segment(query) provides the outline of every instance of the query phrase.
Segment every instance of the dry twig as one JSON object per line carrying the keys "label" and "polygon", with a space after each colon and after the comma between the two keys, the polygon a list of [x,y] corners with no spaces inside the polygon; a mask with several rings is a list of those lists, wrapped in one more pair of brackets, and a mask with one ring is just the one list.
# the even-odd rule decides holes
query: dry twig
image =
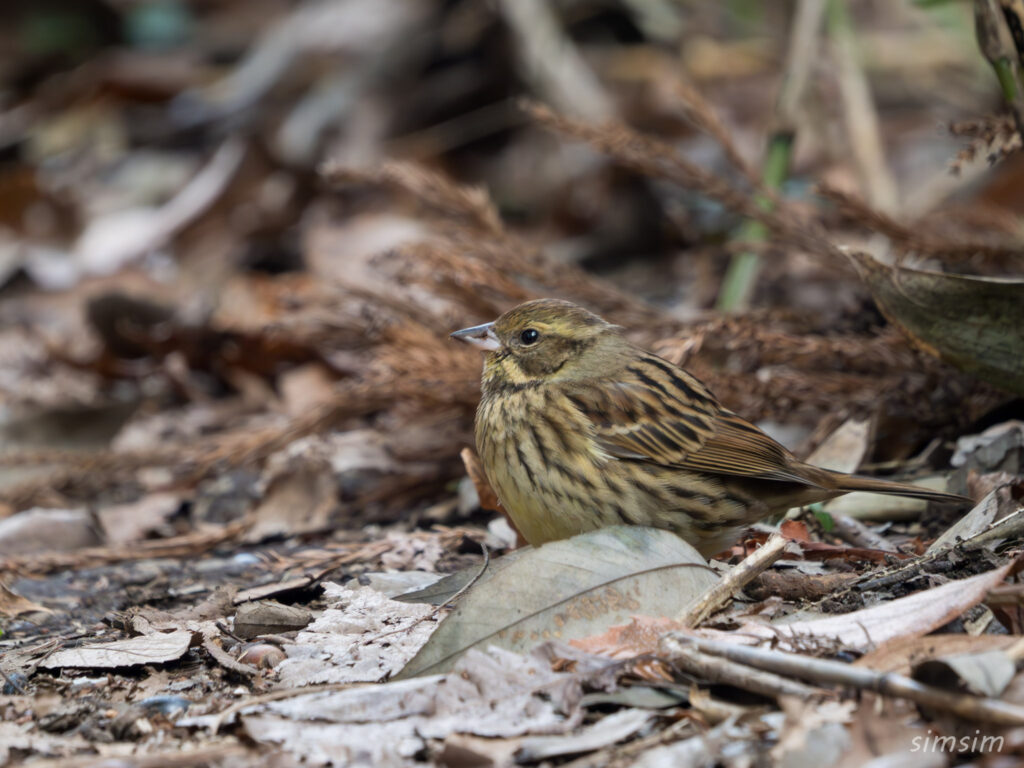
{"label": "dry twig", "polygon": [[794,677],[820,684],[835,684],[911,700],[917,704],[953,714],[970,720],[1000,725],[1019,726],[1024,725],[1024,707],[993,699],[955,693],[936,687],[922,684],[908,677],[893,673],[884,673],[835,661],[813,658],[807,656],[673,633],[669,635],[682,645],[689,644],[703,652],[781,675]]}
{"label": "dry twig", "polygon": [[[831,257],[839,264],[845,264],[847,259],[843,251],[833,244],[816,223],[800,220],[788,206],[775,204],[770,210],[759,204],[755,196],[740,189],[679,155],[669,143],[637,133],[620,124],[593,125],[557,114],[544,106],[526,104],[527,112],[539,123],[559,133],[588,143],[627,166],[645,175],[669,180],[707,196],[734,212],[762,223],[782,242],[808,252]],[[776,202],[778,196],[763,186],[755,190],[756,194]]]}
{"label": "dry twig", "polygon": [[774,533],[765,544],[734,567],[712,587],[697,599],[680,620],[685,625],[695,627],[716,612],[727,605],[733,598],[733,594],[750,582],[782,556],[788,543],[785,538]]}
{"label": "dry twig", "polygon": [[796,696],[804,699],[817,695],[823,696],[828,695],[825,690],[808,686],[777,674],[756,669],[751,666],[704,653],[690,643],[673,634],[668,634],[662,642],[660,647],[672,664],[680,670],[708,682],[726,684],[748,691],[772,698],[783,696]]}
{"label": "dry twig", "polygon": [[874,208],[852,195],[827,185],[820,185],[817,192],[838,207],[840,214],[868,231],[886,235],[900,250],[911,251],[924,255],[939,256],[966,259],[980,255],[995,258],[1009,256],[1019,256],[1024,249],[1024,244],[996,237],[981,239],[971,239],[951,233],[935,234],[930,228],[906,225]]}

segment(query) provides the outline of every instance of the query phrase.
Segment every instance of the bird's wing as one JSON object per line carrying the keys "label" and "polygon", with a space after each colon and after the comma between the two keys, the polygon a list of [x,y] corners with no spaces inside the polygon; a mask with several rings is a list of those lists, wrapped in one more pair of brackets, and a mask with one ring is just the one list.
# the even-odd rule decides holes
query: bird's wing
{"label": "bird's wing", "polygon": [[679,465],[688,469],[742,477],[754,477],[769,480],[796,482],[805,485],[818,486],[806,470],[798,471],[799,462],[785,448],[756,427],[730,411],[723,409],[718,413],[714,423],[714,431],[700,451],[689,455]]}
{"label": "bird's wing", "polygon": [[578,389],[569,396],[572,402],[593,423],[595,439],[602,449],[615,458],[643,461],[716,474],[808,483],[808,479],[794,472],[796,461],[787,450],[756,427],[721,406],[704,385],[681,369],[650,354],[630,364],[617,376]]}
{"label": "bird's wing", "polygon": [[568,395],[575,407],[593,423],[595,438],[601,449],[615,458],[651,461],[658,464],[675,465],[701,450],[713,433],[715,416],[721,409],[714,397],[699,381],[675,366],[652,355],[643,357],[625,367],[618,375],[605,377],[577,388]]}

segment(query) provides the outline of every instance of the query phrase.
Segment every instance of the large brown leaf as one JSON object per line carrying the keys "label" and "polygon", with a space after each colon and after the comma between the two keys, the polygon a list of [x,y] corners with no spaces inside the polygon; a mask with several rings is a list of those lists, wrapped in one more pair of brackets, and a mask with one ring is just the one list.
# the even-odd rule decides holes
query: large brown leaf
{"label": "large brown leaf", "polygon": [[889,266],[864,253],[851,253],[852,261],[869,287],[880,310],[907,335],[916,346],[962,370],[1017,394],[1024,394],[1024,280],[976,277]]}
{"label": "large brown leaf", "polygon": [[522,653],[549,639],[566,641],[592,635],[629,620],[635,614],[676,616],[718,579],[693,547],[669,531],[636,526],[618,526],[605,528],[522,551],[496,561],[467,592],[429,640],[398,676],[402,678],[449,671],[456,660],[469,649],[493,646]]}

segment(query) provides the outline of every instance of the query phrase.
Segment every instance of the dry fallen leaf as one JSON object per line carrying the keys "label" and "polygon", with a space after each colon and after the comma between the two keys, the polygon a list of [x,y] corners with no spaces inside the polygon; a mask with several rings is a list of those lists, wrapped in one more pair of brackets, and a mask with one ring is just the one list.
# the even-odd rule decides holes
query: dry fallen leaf
{"label": "dry fallen leaf", "polygon": [[590,752],[609,746],[628,738],[649,724],[654,716],[652,712],[641,709],[624,709],[606,717],[573,735],[547,736],[537,736],[523,739],[516,755],[517,762],[534,762],[567,755]]}
{"label": "dry fallen leaf", "polygon": [[87,547],[98,546],[101,542],[91,515],[84,509],[64,509],[34,508],[20,512],[0,521],[0,557],[55,551],[68,552]]}
{"label": "dry fallen leaf", "polygon": [[862,656],[853,664],[878,671],[895,672],[909,676],[912,667],[925,660],[945,656],[971,652],[981,652],[991,650],[1006,650],[1016,642],[1016,638],[1009,635],[984,635],[977,637],[964,634],[935,634],[922,637],[911,637],[899,638],[886,643]]}
{"label": "dry fallen leaf", "polygon": [[950,621],[983,600],[988,591],[1002,581],[1013,566],[1012,562],[983,574],[947,583],[941,586],[847,614],[784,624],[746,624],[736,633],[716,633],[715,638],[736,641],[745,635],[774,640],[779,650],[797,650],[816,639],[841,643],[845,648],[866,650],[897,638],[925,635]]}
{"label": "dry fallen leaf", "polygon": [[[998,519],[1003,518],[1013,510],[1006,504],[1001,504],[996,489],[986,495],[980,502],[936,539],[926,550],[927,555],[955,545],[959,541],[963,541],[982,532]],[[989,546],[994,547],[997,542],[993,541]]]}
{"label": "dry fallen leaf", "polygon": [[157,492],[147,494],[135,501],[127,503],[103,506],[97,511],[96,516],[103,530],[107,544],[127,543],[142,540],[155,531],[159,531],[177,511],[181,505],[181,498],[178,494]]}
{"label": "dry fallen leaf", "polygon": [[238,607],[233,624],[234,633],[244,639],[252,639],[264,634],[279,634],[305,628],[313,619],[312,613],[301,606],[284,605],[271,599],[244,603]]}
{"label": "dry fallen leaf", "polygon": [[[443,739],[456,732],[494,738],[505,738],[527,734],[558,734],[573,730],[582,721],[582,675],[552,671],[547,662],[492,648],[487,654],[475,649],[459,660],[451,675],[423,677],[332,692],[313,692],[259,705],[241,718],[247,734],[256,741],[275,744],[313,764],[408,765],[407,759],[425,747],[425,739]],[[204,718],[196,718],[190,725],[204,724]]]}
{"label": "dry fallen leaf", "polygon": [[371,682],[383,679],[397,671],[420,649],[437,625],[426,619],[434,612],[432,607],[395,601],[370,588],[350,589],[328,582],[323,588],[330,607],[296,636],[295,643],[286,646],[287,659],[278,666],[279,679],[284,686],[295,687],[319,683]]}
{"label": "dry fallen leaf", "polygon": [[605,655],[614,658],[629,658],[657,652],[662,636],[671,631],[684,629],[685,625],[673,619],[638,616],[632,618],[629,624],[612,627],[605,633],[571,641],[571,645],[589,653]]}
{"label": "dry fallen leaf", "polygon": [[264,497],[252,513],[253,524],[246,536],[247,541],[258,541],[278,535],[303,533],[324,530],[328,527],[332,510],[337,506],[337,489],[331,469],[324,461],[303,461],[296,459],[293,466],[287,471],[279,471],[270,482]]}
{"label": "dry fallen leaf", "polygon": [[501,558],[472,586],[422,649],[401,673],[401,678],[450,670],[455,660],[469,648],[495,646],[518,651],[526,651],[545,640],[568,640],[588,636],[629,619],[634,614],[679,615],[690,602],[718,580],[714,573],[692,547],[670,531],[635,526],[617,526],[594,531]]}
{"label": "dry fallen leaf", "polygon": [[62,650],[50,655],[40,663],[41,667],[49,669],[68,668],[115,668],[164,663],[178,659],[187,652],[193,639],[193,633],[186,630],[179,630],[169,633],[155,633],[115,642],[82,646],[78,648]]}
{"label": "dry fallen leaf", "polygon": [[11,590],[4,584],[0,581],[0,616],[4,617],[13,618],[20,615],[38,612],[51,613],[51,610],[20,595]]}
{"label": "dry fallen leaf", "polygon": [[600,653],[621,658],[656,652],[662,634],[672,630],[681,630],[732,643],[754,643],[760,640],[771,640],[777,649],[799,651],[815,641],[838,643],[849,649],[869,650],[888,642],[904,638],[920,637],[947,623],[984,599],[989,590],[1004,579],[1014,564],[1010,563],[991,571],[847,614],[787,623],[744,623],[737,630],[729,632],[710,629],[689,630],[676,623],[642,616],[634,617],[629,625],[613,627],[605,633],[575,641],[571,644],[592,653]]}
{"label": "dry fallen leaf", "polygon": [[846,473],[855,473],[868,451],[871,425],[868,420],[848,419],[816,448],[807,458],[807,462],[820,467]]}
{"label": "dry fallen leaf", "polygon": [[912,678],[922,683],[945,688],[955,691],[964,691],[976,695],[992,697],[999,697],[1014,678],[1016,671],[1014,660],[1006,653],[1000,650],[976,651],[924,661],[914,667]]}

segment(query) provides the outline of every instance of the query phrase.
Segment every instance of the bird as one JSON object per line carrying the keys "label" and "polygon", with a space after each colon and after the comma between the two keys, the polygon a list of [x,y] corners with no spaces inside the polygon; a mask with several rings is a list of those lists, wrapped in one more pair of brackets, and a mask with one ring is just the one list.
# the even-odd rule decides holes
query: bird
{"label": "bird", "polygon": [[806,464],[756,426],[723,406],[706,386],[682,368],[630,342],[622,328],[573,303],[558,299],[535,299],[515,307],[491,322],[455,331],[450,336],[486,351],[475,423],[475,444],[488,480],[521,536],[533,546],[608,526],[639,525],[672,530],[706,558],[727,550],[750,524],[784,514],[788,510],[858,490],[968,505],[971,499],[898,482],[842,473]]}

